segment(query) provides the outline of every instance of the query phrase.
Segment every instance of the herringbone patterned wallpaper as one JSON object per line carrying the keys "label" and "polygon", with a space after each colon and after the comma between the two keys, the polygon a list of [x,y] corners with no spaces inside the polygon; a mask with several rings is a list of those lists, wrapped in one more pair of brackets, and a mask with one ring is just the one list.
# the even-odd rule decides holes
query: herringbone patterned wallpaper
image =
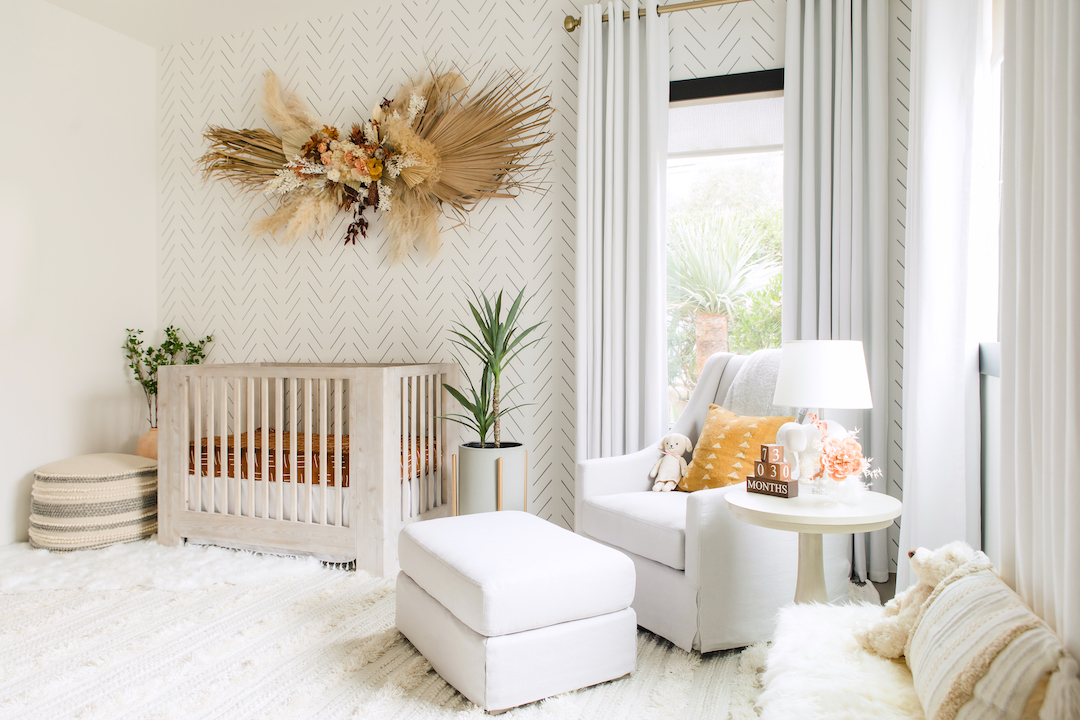
{"label": "herringbone patterned wallpaper", "polygon": [[[577,35],[566,34],[561,23],[566,13],[581,14],[576,2],[524,0],[405,0],[385,3],[378,11],[345,15],[167,47],[159,53],[159,301],[161,324],[177,324],[191,337],[213,332],[215,341],[208,361],[418,362],[451,359],[447,328],[464,316],[468,288],[515,290],[523,285],[535,296],[524,321],[545,321],[548,334],[518,364],[519,400],[534,403],[509,419],[504,434],[530,446],[530,508],[542,517],[572,528],[574,435],[573,320]],[[341,245],[346,215],[328,236],[303,239],[285,248],[269,237],[252,238],[244,231],[249,219],[263,216],[271,205],[243,194],[227,183],[203,181],[194,165],[204,149],[201,133],[208,123],[237,128],[267,126],[258,105],[264,70],[276,71],[285,86],[300,93],[325,122],[343,127],[367,117],[372,107],[432,61],[457,63],[475,76],[486,62],[494,69],[518,67],[542,75],[555,105],[546,192],[488,202],[471,215],[468,227],[445,226],[443,250],[431,261],[415,253],[399,266],[388,266],[380,218],[374,218],[369,237],[354,247]],[[672,16],[672,80],[783,66],[783,0],[761,0]]]}
{"label": "herringbone patterned wallpaper", "polygon": [[[910,86],[911,0],[890,0],[890,138],[889,161],[890,165],[889,216],[889,313],[890,376],[889,411],[890,417],[889,444],[886,471],[888,493],[902,499],[903,481],[903,439],[902,416],[904,319],[904,298],[906,197]],[[895,571],[899,550],[899,518],[888,530],[891,571]]]}

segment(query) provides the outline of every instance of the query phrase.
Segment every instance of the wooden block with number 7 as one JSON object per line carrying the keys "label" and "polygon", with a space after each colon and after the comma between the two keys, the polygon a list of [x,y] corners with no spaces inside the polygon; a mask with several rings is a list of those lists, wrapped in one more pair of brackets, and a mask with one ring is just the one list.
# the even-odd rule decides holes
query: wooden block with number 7
{"label": "wooden block with number 7", "polygon": [[785,459],[784,452],[784,446],[780,444],[761,444],[761,454],[760,458],[761,462],[772,463],[783,463]]}
{"label": "wooden block with number 7", "polygon": [[781,480],[785,481],[790,479],[791,471],[790,463],[784,462],[780,463],[764,462],[759,461],[755,465],[755,472],[757,477],[772,480]]}

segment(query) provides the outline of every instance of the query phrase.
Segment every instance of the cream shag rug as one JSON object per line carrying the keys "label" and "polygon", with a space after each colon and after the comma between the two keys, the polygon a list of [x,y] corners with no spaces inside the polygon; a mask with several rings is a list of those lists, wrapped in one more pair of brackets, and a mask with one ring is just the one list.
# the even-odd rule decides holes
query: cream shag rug
{"label": "cream shag rug", "polygon": [[[178,718],[341,719],[486,717],[448,685],[394,628],[394,583],[362,573],[324,567],[318,561],[253,555],[214,547],[168,548],[151,541],[67,554],[54,554],[20,545],[0,547],[0,716],[6,720],[51,718]],[[637,670],[629,677],[512,710],[505,718],[680,718],[753,718],[764,648],[701,655],[685,653],[655,635],[639,631]]]}

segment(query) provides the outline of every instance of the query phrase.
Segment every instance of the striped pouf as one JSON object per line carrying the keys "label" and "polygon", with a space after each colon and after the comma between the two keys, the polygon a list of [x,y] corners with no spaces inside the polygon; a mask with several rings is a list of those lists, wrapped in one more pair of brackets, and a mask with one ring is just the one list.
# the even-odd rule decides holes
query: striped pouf
{"label": "striped pouf", "polygon": [[104,453],[79,456],[46,465],[36,471],[32,491],[29,535],[31,547],[60,551],[69,551],[101,548],[114,544],[147,538],[157,531],[157,460],[124,454]]}

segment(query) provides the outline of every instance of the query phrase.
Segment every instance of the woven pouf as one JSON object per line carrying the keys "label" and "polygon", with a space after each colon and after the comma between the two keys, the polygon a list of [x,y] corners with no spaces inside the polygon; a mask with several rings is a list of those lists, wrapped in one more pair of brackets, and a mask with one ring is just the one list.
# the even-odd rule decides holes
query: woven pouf
{"label": "woven pouf", "polygon": [[60,551],[69,551],[101,548],[114,544],[147,538],[157,531],[157,460],[124,454],[104,453],[79,456],[46,465],[36,471],[32,491],[29,535],[31,547]]}

